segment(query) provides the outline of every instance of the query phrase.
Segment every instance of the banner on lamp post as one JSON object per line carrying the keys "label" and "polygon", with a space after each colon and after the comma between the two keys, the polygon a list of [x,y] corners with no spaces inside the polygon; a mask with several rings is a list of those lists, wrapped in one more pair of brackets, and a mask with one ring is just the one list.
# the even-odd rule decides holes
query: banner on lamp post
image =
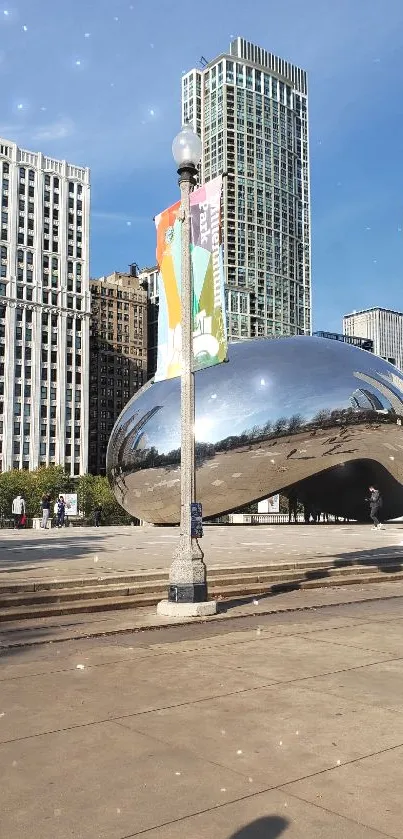
{"label": "banner on lamp post", "polygon": [[[222,176],[193,191],[190,198],[191,212],[191,255],[193,286],[193,337],[194,371],[225,361],[227,356],[227,339],[224,288],[224,280],[221,214]],[[157,370],[155,380],[171,378],[181,375],[181,238],[180,201],[156,216],[157,244],[157,260],[159,267],[159,302]]]}

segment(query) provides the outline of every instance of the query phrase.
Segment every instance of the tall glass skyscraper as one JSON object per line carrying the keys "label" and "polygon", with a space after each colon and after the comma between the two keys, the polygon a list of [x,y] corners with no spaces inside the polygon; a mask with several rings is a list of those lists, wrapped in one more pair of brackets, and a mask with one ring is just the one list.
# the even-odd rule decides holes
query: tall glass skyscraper
{"label": "tall glass skyscraper", "polygon": [[307,82],[306,72],[241,38],[231,42],[229,53],[220,55],[201,69],[193,69],[182,77],[182,121],[191,123],[202,139],[203,149],[200,178],[203,183],[224,172],[223,226],[225,274],[229,337],[233,339],[273,335],[311,333],[310,198]]}

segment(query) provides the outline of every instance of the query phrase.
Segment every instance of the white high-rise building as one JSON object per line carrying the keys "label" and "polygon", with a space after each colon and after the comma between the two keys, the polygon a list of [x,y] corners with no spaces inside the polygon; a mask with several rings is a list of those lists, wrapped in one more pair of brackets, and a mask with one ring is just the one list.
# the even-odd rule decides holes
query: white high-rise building
{"label": "white high-rise building", "polygon": [[374,353],[390,362],[403,371],[403,313],[379,307],[375,307],[347,314],[343,319],[343,334],[372,339],[374,346]]}
{"label": "white high-rise building", "polygon": [[0,138],[0,185],[1,207],[0,250],[0,464],[2,472],[11,469],[34,469],[41,465],[62,464],[72,476],[87,472],[88,448],[88,398],[90,293],[89,288],[89,213],[90,195],[89,170],[21,149],[14,143]]}
{"label": "white high-rise building", "polygon": [[203,183],[224,172],[223,228],[225,277],[229,337],[233,339],[270,335],[311,333],[310,204],[307,72],[238,37],[230,46],[229,53],[220,55],[201,69],[193,69],[182,77],[182,121],[191,123],[202,139],[203,149],[200,178]]}

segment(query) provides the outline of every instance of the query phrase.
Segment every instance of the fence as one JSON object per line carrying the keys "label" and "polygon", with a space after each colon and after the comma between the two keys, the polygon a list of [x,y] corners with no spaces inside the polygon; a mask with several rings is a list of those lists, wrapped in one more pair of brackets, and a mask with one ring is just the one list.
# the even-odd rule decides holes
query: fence
{"label": "fence", "polygon": [[[225,523],[232,524],[262,525],[279,524],[290,524],[288,513],[258,513],[246,514],[234,513],[227,516],[228,517],[223,517],[219,523],[224,523],[224,519],[226,519]],[[327,515],[321,514],[318,523],[334,523],[340,520],[333,515]],[[305,521],[303,514],[298,514],[296,523],[304,523]]]}

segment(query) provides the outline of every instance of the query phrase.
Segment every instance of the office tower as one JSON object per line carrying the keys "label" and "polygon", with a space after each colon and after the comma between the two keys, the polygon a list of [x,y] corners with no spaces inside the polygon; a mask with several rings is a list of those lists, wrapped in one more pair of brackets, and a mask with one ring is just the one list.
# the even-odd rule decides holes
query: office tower
{"label": "office tower", "polygon": [[158,282],[158,266],[142,268],[139,274],[140,281],[147,290],[148,306],[148,313],[147,318],[148,322],[147,337],[147,360],[148,378],[152,378],[156,371],[157,366],[158,344],[158,317],[159,305]]}
{"label": "office tower", "polygon": [[22,149],[12,142],[0,138],[0,185],[2,212],[0,236],[0,411],[3,415],[0,426],[1,469],[34,469],[41,465],[60,464],[73,476],[86,472],[88,455],[88,352],[90,305],[89,290],[89,209],[90,195],[89,170]]}
{"label": "office tower", "polygon": [[220,55],[200,69],[193,69],[182,77],[182,121],[192,123],[204,146],[199,179],[203,182],[225,172],[223,194],[223,232],[228,334],[231,339],[270,335],[311,333],[310,230],[310,195],[307,82],[307,72],[238,37],[230,46],[229,53]]}
{"label": "office tower", "polygon": [[403,371],[403,313],[379,307],[375,307],[347,314],[343,319],[343,330],[346,335],[353,335],[373,340],[375,354],[390,362]]}
{"label": "office tower", "polygon": [[129,274],[118,272],[90,281],[91,301],[90,367],[89,471],[94,474],[104,474],[107,446],[114,423],[130,398],[147,380],[147,292],[139,281],[137,265],[132,264]]}

